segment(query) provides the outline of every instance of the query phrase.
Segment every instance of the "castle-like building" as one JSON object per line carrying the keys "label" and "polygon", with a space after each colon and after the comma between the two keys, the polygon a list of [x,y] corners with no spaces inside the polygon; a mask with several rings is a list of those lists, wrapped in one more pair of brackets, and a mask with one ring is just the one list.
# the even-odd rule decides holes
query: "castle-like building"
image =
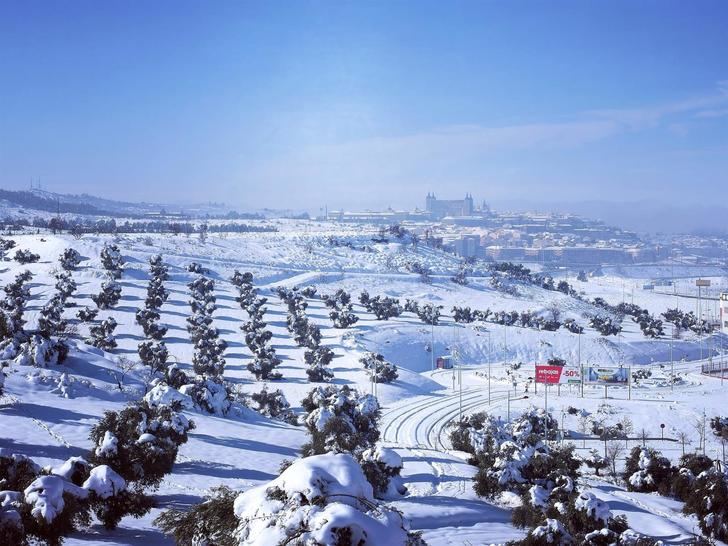
{"label": "castle-like building", "polygon": [[425,210],[435,219],[440,219],[449,216],[453,217],[468,216],[472,216],[474,212],[474,205],[472,195],[467,193],[464,199],[460,200],[438,200],[433,193],[427,193]]}

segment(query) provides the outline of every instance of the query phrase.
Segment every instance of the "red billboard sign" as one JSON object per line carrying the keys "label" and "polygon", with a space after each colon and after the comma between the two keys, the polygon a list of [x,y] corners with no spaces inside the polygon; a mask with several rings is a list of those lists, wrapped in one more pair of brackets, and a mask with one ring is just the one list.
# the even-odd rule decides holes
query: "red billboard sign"
{"label": "red billboard sign", "polygon": [[537,365],[535,366],[536,370],[536,383],[556,384],[581,383],[580,369],[574,367],[547,365]]}

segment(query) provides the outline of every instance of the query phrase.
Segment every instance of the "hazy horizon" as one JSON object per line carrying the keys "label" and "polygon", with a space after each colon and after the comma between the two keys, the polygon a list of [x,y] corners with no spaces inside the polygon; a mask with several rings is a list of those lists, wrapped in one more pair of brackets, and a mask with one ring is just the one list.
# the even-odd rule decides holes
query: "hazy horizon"
{"label": "hazy horizon", "polygon": [[674,209],[714,207],[728,198],[728,34],[728,5],[720,2],[499,2],[417,2],[330,3],[301,1],[280,6],[264,2],[41,3],[6,2],[0,10],[0,63],[5,81],[0,91],[0,188],[27,189],[31,180],[40,180],[46,190],[62,193],[84,193],[130,201],[222,201],[235,208],[349,209],[422,207],[428,190],[443,198],[461,198],[466,192],[492,203],[523,200],[539,203],[643,202]]}

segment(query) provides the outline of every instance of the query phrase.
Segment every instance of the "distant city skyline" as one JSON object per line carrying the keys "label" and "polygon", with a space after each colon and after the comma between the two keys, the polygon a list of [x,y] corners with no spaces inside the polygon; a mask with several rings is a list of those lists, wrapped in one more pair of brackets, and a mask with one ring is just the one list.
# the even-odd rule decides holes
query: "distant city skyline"
{"label": "distant city skyline", "polygon": [[421,195],[434,190],[440,198],[460,199],[469,191],[477,201],[554,203],[641,201],[679,207],[728,203],[728,3],[707,0],[689,3],[676,1],[614,2],[416,2],[292,2],[285,5],[263,2],[6,2],[0,10],[0,188],[27,189],[32,178],[54,193],[87,193],[121,200],[174,202],[221,201],[241,210],[267,207],[317,210],[324,206],[353,209],[422,206]]}

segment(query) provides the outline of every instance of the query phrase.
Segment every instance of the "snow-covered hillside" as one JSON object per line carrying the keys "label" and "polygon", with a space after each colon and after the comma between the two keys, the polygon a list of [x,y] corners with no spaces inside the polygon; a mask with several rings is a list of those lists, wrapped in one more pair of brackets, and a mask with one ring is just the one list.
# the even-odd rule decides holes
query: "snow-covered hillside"
{"label": "snow-covered hillside", "polygon": [[[83,456],[94,446],[88,434],[106,410],[119,410],[148,390],[148,372],[139,364],[120,378],[120,369],[138,358],[137,347],[146,337],[134,317],[147,295],[150,257],[160,253],[169,269],[169,297],[159,310],[171,361],[190,374],[195,348],[189,338],[186,319],[191,315],[188,283],[198,276],[187,268],[196,261],[215,282],[216,307],[212,322],[226,342],[224,378],[241,395],[280,388],[296,414],[303,414],[301,402],[314,385],[308,381],[305,348],[297,345],[286,327],[286,305],[272,292],[272,288],[316,285],[318,295],[344,290],[351,293],[357,323],[346,329],[333,328],[325,302],[319,297],[307,298],[306,316],[321,329],[321,344],[334,350],[332,383],[376,394],[382,407],[381,442],[402,456],[405,495],[387,499],[431,545],[500,543],[523,537],[524,531],[511,525],[511,506],[505,499],[489,503],[476,495],[471,482],[477,468],[466,463],[467,455],[452,449],[446,428],[462,415],[485,410],[504,419],[531,406],[548,407],[572,438],[580,455],[603,444],[589,433],[582,438],[578,416],[568,412],[569,406],[612,422],[628,415],[633,425],[628,447],[640,444],[640,433],[675,462],[685,447],[676,438],[689,436],[693,450],[698,440],[693,423],[703,415],[720,415],[725,406],[722,380],[700,375],[701,363],[722,358],[721,345],[728,342],[722,335],[645,338],[638,324],[626,317],[621,335],[605,337],[588,325],[588,317],[600,311],[590,300],[598,295],[614,305],[626,299],[658,315],[676,304],[676,297],[642,289],[642,285],[659,276],[655,269],[612,271],[584,282],[568,278],[582,298],[528,284],[519,285],[516,295],[494,289],[486,276],[474,276],[466,286],[450,281],[459,264],[458,258],[431,248],[402,241],[373,242],[375,231],[277,220],[278,232],[192,237],[153,234],[117,236],[16,235],[17,247],[40,254],[38,263],[1,262],[0,283],[7,285],[25,268],[32,273],[25,329],[35,330],[43,307],[53,295],[59,255],[67,248],[75,248],[84,259],[72,276],[78,287],[63,315],[71,323],[70,354],[64,363],[43,368],[10,363],[0,404],[0,454],[26,455],[40,465],[57,466],[73,456]],[[219,484],[254,497],[261,492],[256,486],[278,480],[282,463],[297,459],[307,438],[306,429],[235,404],[224,416],[186,408],[184,412],[196,425],[180,448],[172,473],[165,476],[154,496],[157,507],[140,519],[125,517],[113,532],[98,524],[72,534],[66,544],[172,544],[152,522],[164,509],[188,509]],[[634,531],[675,544],[687,542],[698,527],[695,517],[681,515],[681,503],[650,494],[628,492],[613,481],[590,475],[587,485],[618,514],[625,514]],[[246,367],[253,357],[240,328],[249,318],[237,302],[238,290],[230,281],[234,271],[251,272],[260,295],[268,298],[266,319],[283,379],[258,382]],[[534,394],[534,364],[561,357],[572,365],[612,365],[647,369],[650,376],[631,387],[610,387],[606,399],[602,386],[550,388],[547,402],[542,385]],[[118,305],[100,311],[95,321],[114,317],[117,348],[107,353],[86,343],[90,325],[75,318],[79,308],[96,306],[92,300],[106,278],[100,255],[105,243],[117,244],[125,262]],[[572,319],[585,328],[581,336],[562,327],[554,331],[488,322],[465,324],[453,321],[452,306],[549,316],[558,310],[561,320]],[[430,327],[410,311],[382,322],[357,301],[363,289],[371,294],[443,306],[440,323]],[[371,350],[398,366],[398,380],[374,386],[359,359]],[[432,370],[433,356],[457,354],[456,370]],[[415,261],[431,269],[432,283],[425,283],[409,270]],[[708,435],[705,453],[720,459],[721,440]]]}

